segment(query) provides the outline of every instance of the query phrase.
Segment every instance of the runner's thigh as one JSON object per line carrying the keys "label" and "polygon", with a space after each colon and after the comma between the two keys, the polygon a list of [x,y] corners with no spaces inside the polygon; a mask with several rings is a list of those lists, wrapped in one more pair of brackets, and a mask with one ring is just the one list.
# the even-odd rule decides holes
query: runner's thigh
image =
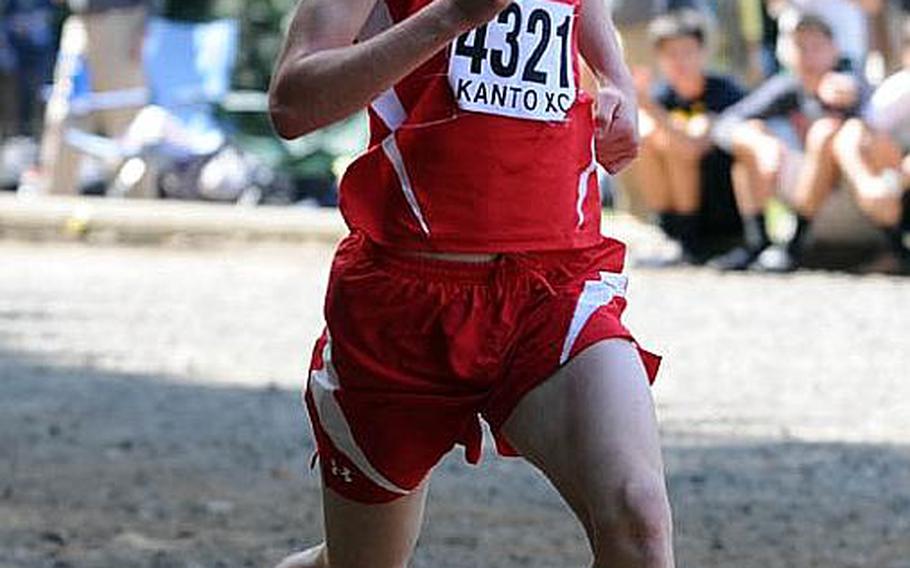
{"label": "runner's thigh", "polygon": [[622,511],[610,511],[609,507],[622,507],[629,493],[640,487],[646,490],[664,487],[663,470],[657,422],[646,373],[635,345],[625,340],[615,339],[598,343],[582,352],[553,376],[523,398],[503,427],[502,432],[519,453],[540,469],[552,482],[576,513],[590,534],[592,519],[621,515]]}

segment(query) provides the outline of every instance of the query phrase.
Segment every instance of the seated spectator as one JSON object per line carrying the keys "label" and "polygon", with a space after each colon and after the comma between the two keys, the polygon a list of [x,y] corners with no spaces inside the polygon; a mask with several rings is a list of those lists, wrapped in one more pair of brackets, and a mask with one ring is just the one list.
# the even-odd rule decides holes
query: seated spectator
{"label": "seated spectator", "polygon": [[685,8],[700,9],[706,9],[705,0],[613,0],[610,5],[613,19],[621,36],[626,63],[632,68],[651,67],[652,63],[651,50],[648,27],[652,19],[666,12]]}
{"label": "seated spectator", "polygon": [[832,29],[833,36],[842,56],[850,60],[857,72],[863,72],[869,48],[869,17],[882,9],[884,0],[766,0],[769,7],[777,16],[780,32],[778,49],[782,52],[793,49],[788,43],[794,29],[803,14],[811,14],[824,19]]}
{"label": "seated spectator", "polygon": [[886,256],[876,263],[876,268],[890,272],[910,273],[910,21],[906,21],[903,40],[903,69],[886,80],[875,92],[865,110],[863,120],[853,119],[847,122],[835,139],[834,152],[840,169],[854,191],[859,206],[886,234],[890,247]]}
{"label": "seated spectator", "polygon": [[651,29],[657,62],[666,82],[652,91],[648,73],[637,73],[641,114],[642,142],[639,159],[634,169],[639,189],[649,209],[657,215],[661,227],[668,236],[681,244],[680,261],[697,263],[705,261],[702,235],[709,220],[703,203],[710,198],[712,205],[727,202],[727,216],[738,229],[738,220],[732,197],[729,156],[716,148],[710,140],[713,118],[744,97],[744,93],[733,79],[705,71],[708,56],[706,22],[698,12],[686,9],[672,12],[654,20]]}
{"label": "seated spectator", "polygon": [[[734,154],[734,184],[738,206],[743,217],[745,245],[717,259],[711,264],[723,270],[743,270],[750,267],[774,271],[788,271],[796,268],[810,224],[824,200],[839,180],[839,172],[833,156],[832,141],[846,118],[856,115],[863,101],[864,83],[853,71],[849,61],[840,57],[831,28],[825,20],[813,15],[802,15],[788,38],[791,49],[784,53],[783,63],[792,70],[778,74],[724,114],[714,131],[716,143]],[[792,239],[783,247],[772,247],[765,225],[764,212],[768,201],[774,194],[795,210],[798,224]]]}

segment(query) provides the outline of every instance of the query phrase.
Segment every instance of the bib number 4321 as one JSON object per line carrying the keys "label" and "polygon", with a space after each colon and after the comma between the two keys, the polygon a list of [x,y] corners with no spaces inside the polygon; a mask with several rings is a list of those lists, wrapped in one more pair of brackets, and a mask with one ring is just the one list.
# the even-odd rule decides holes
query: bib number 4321
{"label": "bib number 4321", "polygon": [[573,64],[574,52],[573,47],[574,5],[548,0],[516,0],[490,22],[466,33],[457,39],[451,50],[449,69],[449,81],[459,107],[466,110],[540,121],[563,121],[574,103],[577,94]]}

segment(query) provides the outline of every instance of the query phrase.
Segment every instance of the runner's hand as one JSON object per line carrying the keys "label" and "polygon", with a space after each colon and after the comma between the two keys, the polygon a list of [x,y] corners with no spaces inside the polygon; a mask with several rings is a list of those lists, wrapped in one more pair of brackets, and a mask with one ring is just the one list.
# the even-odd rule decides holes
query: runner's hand
{"label": "runner's hand", "polygon": [[469,30],[488,22],[507,7],[511,2],[511,0],[442,0],[449,3],[452,8],[454,17],[460,27],[466,30]]}
{"label": "runner's hand", "polygon": [[597,160],[610,174],[617,174],[627,167],[638,155],[639,141],[638,110],[633,96],[629,96],[614,86],[604,86],[599,89],[595,106],[595,140]]}

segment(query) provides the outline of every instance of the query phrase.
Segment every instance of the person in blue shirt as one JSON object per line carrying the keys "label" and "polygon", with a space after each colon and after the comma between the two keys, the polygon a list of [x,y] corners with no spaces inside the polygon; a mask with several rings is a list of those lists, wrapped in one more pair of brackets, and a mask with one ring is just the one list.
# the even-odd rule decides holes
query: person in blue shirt
{"label": "person in blue shirt", "polygon": [[731,157],[712,144],[711,133],[716,117],[744,97],[745,93],[733,78],[707,71],[708,49],[708,24],[702,13],[690,8],[670,12],[653,20],[650,30],[654,50],[663,81],[654,88],[646,71],[638,74],[639,105],[641,110],[642,142],[639,161],[634,170],[642,197],[666,234],[680,243],[680,253],[672,262],[700,263],[705,260],[705,238],[719,232],[738,231],[740,227],[730,180]]}

